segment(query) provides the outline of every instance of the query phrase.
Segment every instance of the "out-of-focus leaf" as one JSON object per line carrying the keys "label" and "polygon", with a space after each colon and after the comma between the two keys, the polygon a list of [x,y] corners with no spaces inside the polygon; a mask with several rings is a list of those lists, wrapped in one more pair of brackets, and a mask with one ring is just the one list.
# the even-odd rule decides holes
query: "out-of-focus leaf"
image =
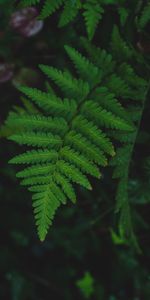
{"label": "out-of-focus leaf", "polygon": [[91,274],[92,273],[87,272],[86,271],[84,275],[81,279],[77,280],[76,284],[77,286],[80,290],[86,299],[89,299],[92,295],[93,294],[95,289],[94,288],[94,279]]}

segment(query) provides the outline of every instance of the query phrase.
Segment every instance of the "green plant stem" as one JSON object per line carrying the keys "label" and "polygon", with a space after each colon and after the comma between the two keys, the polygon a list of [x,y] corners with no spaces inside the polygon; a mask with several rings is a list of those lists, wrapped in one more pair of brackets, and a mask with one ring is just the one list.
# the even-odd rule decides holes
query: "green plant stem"
{"label": "green plant stem", "polygon": [[[147,90],[146,88],[145,96],[143,101],[139,118],[135,132],[135,136],[131,144],[129,152],[129,156],[128,162],[129,162],[127,170],[128,171],[123,175],[126,176],[128,180],[129,177],[130,168],[130,164],[133,154],[133,153],[135,146],[137,138],[138,133],[140,128],[141,123],[143,114],[144,112],[145,104],[147,97],[148,92],[150,87],[150,82],[149,80],[148,86]],[[141,253],[141,250],[139,246],[135,236],[134,234],[131,217],[131,213],[129,201],[129,197],[127,197],[126,202],[128,199],[128,203],[123,203],[121,206],[121,208],[117,202],[116,213],[120,212],[120,220],[123,210],[127,210],[128,212],[128,217],[129,217],[128,221],[129,221],[131,225],[130,228],[131,228],[130,233],[131,240],[134,247],[139,252],[137,253]],[[127,188],[128,190],[128,187]]]}

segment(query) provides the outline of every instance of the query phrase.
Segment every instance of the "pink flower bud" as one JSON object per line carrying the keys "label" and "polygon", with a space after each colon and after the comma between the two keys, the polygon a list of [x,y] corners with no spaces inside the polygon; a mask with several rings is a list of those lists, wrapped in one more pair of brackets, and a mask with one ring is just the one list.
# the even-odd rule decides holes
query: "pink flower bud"
{"label": "pink flower bud", "polygon": [[11,17],[10,24],[12,28],[25,37],[30,37],[36,35],[43,27],[43,21],[41,20],[37,20],[38,12],[36,8],[32,7],[28,7],[20,10],[13,13]]}
{"label": "pink flower bud", "polygon": [[3,83],[8,81],[12,78],[13,74],[12,66],[8,64],[4,63],[0,63],[0,83]]}

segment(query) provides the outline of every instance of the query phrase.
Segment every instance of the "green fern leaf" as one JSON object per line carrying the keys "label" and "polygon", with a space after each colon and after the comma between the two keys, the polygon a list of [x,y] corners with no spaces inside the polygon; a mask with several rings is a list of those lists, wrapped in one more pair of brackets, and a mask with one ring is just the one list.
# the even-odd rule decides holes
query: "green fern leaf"
{"label": "green fern leaf", "polygon": [[52,14],[60,7],[63,2],[63,0],[45,0],[45,2],[41,12],[40,17],[41,19],[45,19],[46,18]]}
{"label": "green fern leaf", "polygon": [[[7,127],[15,129],[14,134],[8,138],[20,144],[26,145],[30,147],[28,151],[13,158],[10,162],[16,164],[25,164],[29,165],[24,170],[17,172],[17,177],[21,179],[21,184],[27,187],[34,194],[32,195],[34,211],[39,237],[43,241],[53,220],[56,211],[59,206],[66,203],[68,197],[72,202],[76,202],[76,197],[73,183],[78,184],[85,188],[91,190],[90,175],[100,179],[100,166],[106,166],[108,163],[107,155],[114,156],[115,152],[111,133],[109,138],[107,128],[117,131],[123,135],[132,134],[134,129],[132,118],[126,111],[126,110],[119,102],[116,95],[120,94],[120,86],[114,90],[113,95],[107,82],[112,78],[116,65],[113,61],[111,56],[103,51],[96,49],[96,59],[90,61],[73,48],[66,46],[65,48],[69,56],[73,62],[79,75],[79,79],[75,78],[70,71],[60,71],[52,67],[40,65],[40,69],[61,89],[63,98],[57,97],[54,91],[48,85],[48,93],[32,88],[18,86],[18,89],[30,99],[38,108],[35,114],[23,111],[19,112],[11,112],[6,121]],[[110,61],[111,66],[108,73],[101,66],[109,64]],[[100,63],[97,65],[98,56],[98,52]],[[92,47],[92,57],[95,51]],[[123,176],[119,172],[117,176]]]}
{"label": "green fern leaf", "polygon": [[64,7],[59,20],[58,26],[61,27],[65,26],[66,25],[72,21],[76,16],[78,12],[79,7],[78,9],[77,3],[73,4],[70,0],[66,0],[64,4]]}
{"label": "green fern leaf", "polygon": [[53,136],[53,135],[49,133],[37,132],[39,133],[31,132],[27,132],[25,133],[15,134],[10,137],[9,138],[9,139],[18,143],[19,144],[24,144],[30,146],[30,145],[33,146],[41,147],[52,146],[50,147],[60,145],[62,141],[61,140],[59,136]]}
{"label": "green fern leaf", "polygon": [[44,185],[37,185],[29,187],[28,190],[32,192],[43,192],[47,189],[47,185],[45,184],[46,185],[42,184]]}
{"label": "green fern leaf", "polygon": [[62,158],[63,158],[70,163],[73,163],[77,167],[82,170],[86,173],[98,178],[100,178],[100,173],[98,169],[93,163],[78,152],[75,151],[69,147],[65,146],[67,147],[62,148],[61,153]]}
{"label": "green fern leaf", "polygon": [[127,19],[129,15],[129,10],[125,7],[118,7],[118,11],[120,18],[120,22],[123,27],[126,23]]}
{"label": "green fern leaf", "polygon": [[41,176],[32,176],[34,177],[30,176],[29,178],[26,178],[21,181],[21,185],[25,186],[29,186],[40,185],[49,184],[50,180],[50,177],[45,175]]}
{"label": "green fern leaf", "polygon": [[63,72],[52,67],[41,65],[40,64],[40,69],[50,78],[60,87],[65,94],[66,96],[71,97],[75,99],[82,99],[87,96],[87,95],[89,92],[89,88],[88,83],[82,81],[81,79],[79,80],[76,79],[71,76],[70,73],[65,71]]}
{"label": "green fern leaf", "polygon": [[66,204],[67,200],[66,196],[63,191],[60,187],[59,185],[58,185],[54,182],[52,182],[51,185],[51,190],[61,204]]}
{"label": "green fern leaf", "polygon": [[71,165],[67,162],[62,160],[60,162],[59,160],[58,170],[70,180],[75,183],[79,184],[86,188],[90,190],[92,189],[91,185],[87,177],[77,168],[73,165]]}
{"label": "green fern leaf", "polygon": [[[111,78],[110,76],[109,80],[109,84],[106,84],[107,87],[101,87],[96,88],[93,94],[91,94],[91,97],[95,97],[93,98],[99,103],[101,107],[107,110],[112,112],[115,115],[121,118],[126,120],[126,121],[130,122],[130,119],[127,112],[117,99],[116,100],[115,96],[121,96],[119,95],[124,93],[122,91],[120,88],[120,85],[118,85],[117,84],[115,89],[112,85]],[[112,89],[115,93],[111,93]],[[116,80],[116,83],[118,84],[118,80]],[[124,86],[124,81],[123,83],[123,88]],[[109,89],[107,88],[109,86]],[[111,88],[110,88],[111,86],[113,87]],[[120,89],[121,91],[120,93]]]}
{"label": "green fern leaf", "polygon": [[94,145],[84,137],[80,134],[75,132],[76,131],[72,131],[67,135],[66,140],[67,144],[68,144],[74,148],[75,150],[80,152],[84,154],[89,159],[93,158],[93,162],[97,163],[99,165],[103,165],[101,166],[107,165],[107,160],[105,156],[101,150],[97,147]]}
{"label": "green fern leaf", "polygon": [[117,97],[128,98],[129,98],[130,92],[130,90],[126,82],[118,76],[115,74],[113,74],[109,79],[109,80],[106,85],[110,91],[116,95]]}
{"label": "green fern leaf", "polygon": [[93,64],[97,66],[100,70],[103,70],[102,74],[102,78],[108,77],[108,73],[109,74],[114,72],[115,65],[115,62],[112,57],[113,56],[105,51],[107,50],[101,49],[99,48],[94,45],[91,44],[87,39],[82,37],[81,40],[81,42],[83,46],[88,54]]}
{"label": "green fern leaf", "polygon": [[89,39],[91,40],[93,37],[97,26],[99,22],[102,17],[102,15],[104,12],[104,10],[100,5],[99,1],[95,0],[87,0],[83,6],[84,10],[83,15],[85,20],[86,26],[87,31]]}
{"label": "green fern leaf", "polygon": [[55,212],[58,208],[60,206],[60,202],[58,201],[56,197],[50,190],[50,188],[47,188],[44,192],[39,195],[40,198],[38,199],[33,199],[33,206],[35,215],[36,223],[38,230],[38,234],[41,241],[44,241],[46,235],[54,217]]}
{"label": "green fern leaf", "polygon": [[57,158],[57,152],[55,150],[39,149],[38,150],[34,150],[28,151],[15,157],[9,161],[10,163],[17,164],[26,164],[43,163],[51,161],[52,162],[56,160]]}
{"label": "green fern leaf", "polygon": [[53,165],[45,164],[41,165],[41,164],[38,165],[37,163],[37,165],[25,168],[24,170],[17,173],[17,177],[20,178],[24,178],[32,176],[37,176],[42,175],[49,174],[53,171],[54,167]]}
{"label": "green fern leaf", "polygon": [[44,131],[50,130],[52,133],[62,135],[68,130],[67,123],[63,118],[57,118],[47,117],[40,115],[29,115],[27,114],[19,115],[13,112],[11,112],[8,117],[6,121],[6,125],[11,128],[19,128],[20,131],[24,131],[30,129],[34,130],[34,129],[38,130],[42,129]]}
{"label": "green fern leaf", "polygon": [[150,23],[150,3],[149,3],[147,4],[146,4],[142,11],[141,15],[138,21],[138,24],[141,30],[142,29],[148,24],[149,21]]}
{"label": "green fern leaf", "polygon": [[86,116],[85,117],[91,121],[94,119],[97,125],[101,124],[101,126],[104,126],[108,128],[126,130],[133,130],[133,127],[125,122],[125,121],[118,117],[117,117],[110,112],[105,110],[96,103],[95,103],[92,101],[87,101],[84,104],[83,108],[82,106],[82,114]]}
{"label": "green fern leaf", "polygon": [[93,64],[83,56],[77,51],[73,48],[66,46],[65,45],[65,49],[71,60],[72,60],[79,75],[84,80],[88,82],[91,87],[95,86],[95,85],[101,81],[101,74],[102,72]]}
{"label": "green fern leaf", "polygon": [[128,45],[121,37],[117,26],[114,26],[112,34],[112,40],[111,44],[114,57],[122,61],[123,57],[126,60],[131,59],[133,55],[133,51]]}
{"label": "green fern leaf", "polygon": [[128,87],[127,93],[125,93],[125,96],[127,96],[131,97],[135,100],[143,100],[145,96],[145,91],[147,84],[146,80],[145,80],[136,74],[133,69],[130,65],[126,63],[122,63],[117,69],[117,72],[120,77],[120,78],[124,80],[129,87],[130,85],[130,91]]}
{"label": "green fern leaf", "polygon": [[89,121],[81,116],[79,116],[74,120],[73,124],[73,128],[77,131],[83,135],[89,140],[90,140],[93,145],[93,142],[96,146],[100,147],[101,150],[113,156],[115,154],[113,145],[112,144],[110,140],[106,136],[94,123]]}
{"label": "green fern leaf", "polygon": [[67,195],[68,199],[70,199],[74,204],[76,201],[76,195],[74,189],[72,185],[65,176],[59,173],[56,173],[55,176],[56,183],[60,185],[62,188],[65,194]]}
{"label": "green fern leaf", "polygon": [[[41,92],[40,90],[31,88],[23,87],[19,87],[19,90],[34,101],[35,105],[36,104],[46,112],[47,112],[47,114],[53,113],[53,115],[65,114],[66,115],[72,111],[76,110],[76,103],[72,100],[64,99],[64,101],[60,98],[53,95],[54,96],[47,94],[49,93]],[[49,98],[49,102],[48,100]]]}

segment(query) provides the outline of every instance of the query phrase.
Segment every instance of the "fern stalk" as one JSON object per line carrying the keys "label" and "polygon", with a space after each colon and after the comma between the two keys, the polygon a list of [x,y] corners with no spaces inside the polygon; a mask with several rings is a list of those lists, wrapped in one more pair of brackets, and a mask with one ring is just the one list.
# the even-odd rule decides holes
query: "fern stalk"
{"label": "fern stalk", "polygon": [[[140,248],[136,237],[134,233],[132,222],[131,212],[128,194],[128,188],[127,184],[129,179],[130,166],[130,162],[131,162],[135,145],[141,122],[145,106],[145,104],[150,87],[150,81],[149,81],[147,89],[145,92],[145,96],[143,98],[142,104],[138,120],[137,119],[137,124],[136,128],[134,132],[134,138],[132,135],[132,142],[130,142],[128,149],[128,165],[126,166],[126,170],[124,170],[124,173],[123,178],[121,178],[124,190],[124,193],[125,199],[121,201],[121,197],[118,197],[119,201],[117,201],[116,206],[116,213],[119,213],[119,227],[120,233],[122,236],[122,238],[126,238],[126,234],[130,239],[130,242],[132,246],[136,249],[138,253],[142,253]],[[119,185],[119,187],[121,183],[120,181]],[[119,192],[119,191],[120,190],[116,191]]]}

